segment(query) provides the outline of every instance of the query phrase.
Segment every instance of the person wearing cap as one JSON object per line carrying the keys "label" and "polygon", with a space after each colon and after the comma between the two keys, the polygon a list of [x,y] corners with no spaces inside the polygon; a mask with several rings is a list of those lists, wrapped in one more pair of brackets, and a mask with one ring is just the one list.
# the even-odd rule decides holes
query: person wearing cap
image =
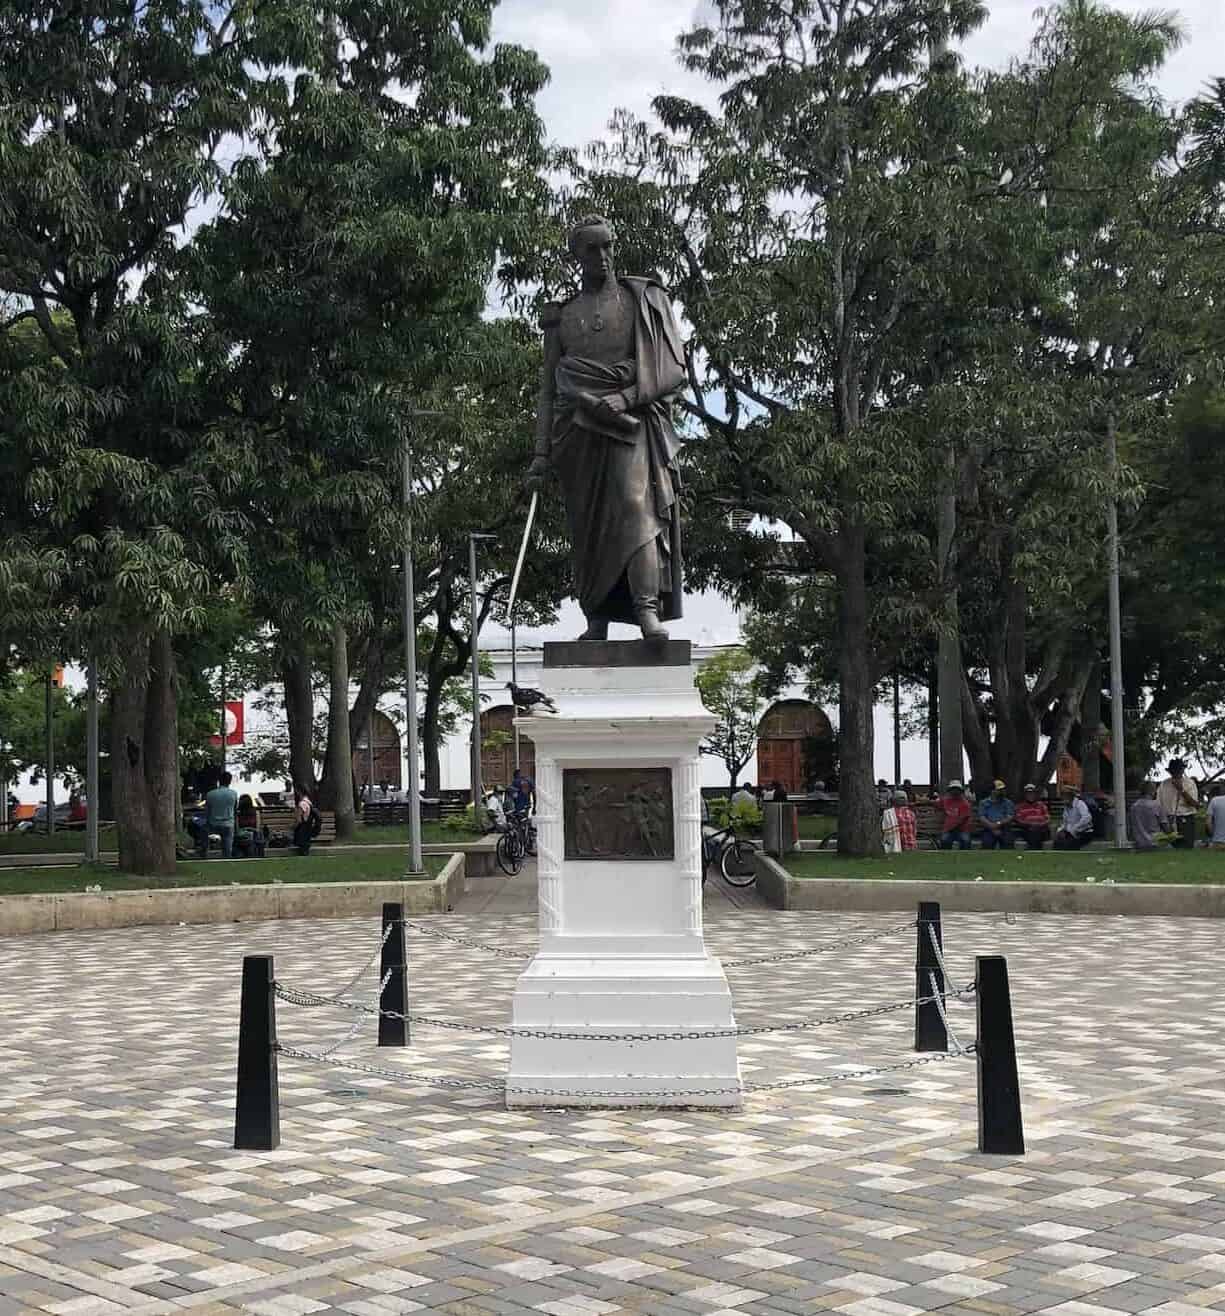
{"label": "person wearing cap", "polygon": [[970,849],[970,831],[973,815],[971,806],[965,797],[963,784],[955,779],[948,783],[945,794],[939,798],[938,805],[942,812],[942,828],[939,847],[945,850],[952,849],[955,843],[962,850]]}
{"label": "person wearing cap", "polygon": [[1167,767],[1170,776],[1158,787],[1157,802],[1169,830],[1178,832],[1178,839],[1171,843],[1174,848],[1192,848],[1195,843],[1196,819],[1199,804],[1197,787],[1194,779],[1185,774],[1186,762],[1179,758],[1169,760]]}
{"label": "person wearing cap", "polygon": [[1065,800],[1062,822],[1053,840],[1053,848],[1061,850],[1077,850],[1088,844],[1093,839],[1093,818],[1089,807],[1073,785],[1069,784],[1064,786]]}
{"label": "person wearing cap", "polygon": [[1028,783],[1024,788],[1022,800],[1016,806],[1014,817],[1014,825],[1029,850],[1040,850],[1045,842],[1050,840],[1050,813],[1046,802],[1039,797],[1038,788],[1034,783]]}
{"label": "person wearing cap", "polygon": [[1014,804],[1006,797],[1006,783],[997,778],[993,783],[992,793],[978,805],[978,812],[982,830],[982,849],[1012,848],[1014,841],[1012,827],[1015,811]]}

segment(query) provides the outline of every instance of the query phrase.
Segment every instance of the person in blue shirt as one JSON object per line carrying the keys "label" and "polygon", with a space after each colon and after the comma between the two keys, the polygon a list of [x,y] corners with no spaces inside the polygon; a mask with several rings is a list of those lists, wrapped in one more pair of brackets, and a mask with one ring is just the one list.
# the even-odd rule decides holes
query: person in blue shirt
{"label": "person in blue shirt", "polygon": [[979,818],[982,825],[982,849],[1013,848],[1014,840],[1012,825],[1015,811],[1014,805],[1006,796],[1006,783],[998,779],[993,782],[993,791],[978,807]]}
{"label": "person in blue shirt", "polygon": [[533,807],[534,785],[531,779],[523,774],[520,769],[515,768],[511,783],[511,792],[514,810],[523,813],[529,813]]}
{"label": "person in blue shirt", "polygon": [[205,832],[205,850],[207,850],[208,831],[216,831],[220,835],[223,858],[232,858],[236,819],[237,793],[231,788],[232,776],[229,772],[222,772],[220,779],[220,785],[209,792],[205,798],[206,823]]}

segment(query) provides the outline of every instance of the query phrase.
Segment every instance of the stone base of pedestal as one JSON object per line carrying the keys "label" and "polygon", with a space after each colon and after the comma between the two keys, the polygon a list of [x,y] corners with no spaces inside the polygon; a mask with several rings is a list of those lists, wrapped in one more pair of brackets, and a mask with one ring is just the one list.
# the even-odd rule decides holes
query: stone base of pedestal
{"label": "stone base of pedestal", "polygon": [[513,1000],[512,1024],[544,1035],[512,1038],[506,1102],[511,1106],[739,1106],[741,1093],[735,1037],[596,1041],[589,1034],[700,1033],[735,1028],[731,996],[721,964],[707,954],[702,931],[700,741],[715,725],[694,687],[688,642],[675,641],[663,646],[613,641],[602,644],[545,645],[540,688],[551,696],[558,712],[516,721],[535,740],[541,949],[518,981]]}
{"label": "stone base of pedestal", "polygon": [[[742,1099],[735,1036],[641,1039],[643,1032],[698,1033],[735,1028],[730,991],[720,961],[708,956],[579,958],[572,955],[539,954],[520,977],[513,996],[513,1026],[540,1030],[549,1036],[517,1036],[512,1040],[506,1104],[517,1107],[564,1106],[605,1107],[739,1107]],[[583,1034],[631,1034],[634,1041],[587,1040]]]}

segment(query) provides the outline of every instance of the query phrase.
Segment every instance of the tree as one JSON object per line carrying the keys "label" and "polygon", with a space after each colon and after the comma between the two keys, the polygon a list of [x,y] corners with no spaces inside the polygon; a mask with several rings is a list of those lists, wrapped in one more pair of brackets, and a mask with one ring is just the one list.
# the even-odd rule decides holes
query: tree
{"label": "tree", "polygon": [[235,476],[227,451],[208,432],[209,399],[195,387],[213,344],[192,320],[172,278],[191,208],[212,194],[221,176],[220,143],[246,135],[266,93],[278,94],[283,68],[310,62],[311,8],[280,0],[271,8],[158,0],[139,6],[101,0],[69,10],[34,0],[9,0],[0,7],[0,103],[0,292],[17,302],[0,335],[34,323],[49,355],[0,381],[6,468],[19,478],[19,519],[8,524],[0,568],[0,610],[26,643],[54,636],[58,653],[98,656],[110,693],[120,865],[141,874],[173,872],[176,763],[173,637],[191,631],[212,583],[241,573],[242,532],[225,504]]}
{"label": "tree", "polygon": [[[873,785],[873,690],[892,665],[898,635],[888,619],[897,597],[869,593],[870,562],[887,560],[899,536],[911,534],[909,511],[935,487],[939,467],[930,448],[912,443],[900,417],[915,401],[916,357],[929,362],[932,317],[948,303],[948,286],[977,251],[983,211],[968,204],[982,181],[971,179],[954,151],[965,86],[949,59],[929,67],[929,53],[975,29],[986,13],[977,0],[884,0],[869,7],[846,0],[762,4],[720,0],[715,21],[681,37],[683,63],[719,87],[718,112],[665,95],[654,102],[663,132],[623,120],[620,142],[587,186],[631,232],[636,264],[666,272],[693,328],[689,409],[704,429],[696,498],[781,521],[796,533],[792,571],[831,580],[836,611],[842,792],[838,846],[846,854],[875,854],[882,843]],[[751,594],[753,580],[731,585]]]}
{"label": "tree", "polygon": [[720,759],[729,773],[729,791],[736,791],[740,771],[756,752],[758,726],[764,705],[753,656],[743,646],[721,650],[702,665],[694,678],[704,706],[719,719],[718,724],[703,740],[699,752]]}
{"label": "tree", "polygon": [[[328,752],[320,799],[337,809],[341,833],[353,824],[347,788],[353,734],[365,725],[382,684],[399,625],[396,576],[404,529],[400,509],[400,459],[421,410],[464,411],[455,391],[429,406],[441,376],[457,384],[457,363],[471,364],[502,332],[482,323],[488,284],[500,273],[509,280],[517,255],[534,243],[547,192],[540,176],[549,161],[532,99],[547,75],[532,53],[506,44],[487,49],[493,1],[429,0],[409,13],[389,0],[364,0],[330,15],[322,64],[295,79],[258,138],[259,154],[239,165],[224,191],[230,208],[201,235],[198,295],[235,349],[214,391],[232,401],[231,431],[237,442],[255,440],[253,517],[259,607],[280,638],[294,776],[308,780],[312,647],[328,640],[331,697]],[[457,486],[476,482],[462,429],[444,451],[462,454],[442,471]],[[416,537],[429,492],[431,454],[416,439]],[[418,621],[434,612],[438,633],[450,635],[430,601],[441,593],[422,572]],[[349,708],[348,663],[360,656],[363,673],[357,704]],[[469,513],[465,529],[483,525]]]}

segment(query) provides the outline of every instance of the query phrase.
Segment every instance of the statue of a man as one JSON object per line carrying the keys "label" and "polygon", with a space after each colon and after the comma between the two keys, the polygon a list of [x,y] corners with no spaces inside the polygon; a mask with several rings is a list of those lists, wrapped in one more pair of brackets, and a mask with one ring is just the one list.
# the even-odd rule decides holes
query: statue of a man
{"label": "statue of a man", "polygon": [[543,317],[544,347],[535,456],[528,474],[529,486],[537,489],[550,468],[556,470],[562,487],[571,539],[576,593],[588,624],[581,640],[603,641],[610,621],[638,624],[644,639],[662,643],[668,636],[660,622],[682,616],[682,576],[677,457],[680,444],[670,418],[669,399],[680,390],[686,377],[680,333],[665,290],[650,278],[618,277],[613,264],[613,237],[609,224],[598,215],[581,219],[569,235],[569,249],[581,269],[581,290],[567,302],[548,306]]}

